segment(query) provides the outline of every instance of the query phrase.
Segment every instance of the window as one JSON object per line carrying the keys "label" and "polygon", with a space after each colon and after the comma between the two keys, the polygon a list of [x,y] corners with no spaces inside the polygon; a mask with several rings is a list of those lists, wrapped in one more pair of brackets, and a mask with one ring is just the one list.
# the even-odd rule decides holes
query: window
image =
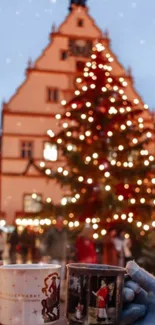
{"label": "window", "polygon": [[75,56],[90,57],[90,56],[92,52],[92,41],[83,39],[69,39],[69,52],[71,56]]}
{"label": "window", "polygon": [[48,88],[47,91],[47,101],[50,102],[58,102],[59,98],[59,94],[58,89]]}
{"label": "window", "polygon": [[68,55],[66,50],[62,50],[61,53],[61,60],[63,60],[63,61],[67,59]]}
{"label": "window", "polygon": [[28,194],[24,195],[24,212],[29,213],[39,213],[41,211],[42,207],[42,196],[34,193],[35,194]]}
{"label": "window", "polygon": [[76,67],[77,71],[82,72],[83,72],[85,66],[85,62],[81,61],[77,61],[76,63]]}
{"label": "window", "polygon": [[43,155],[45,160],[52,161],[57,161],[58,157],[58,154],[57,145],[47,142],[45,142],[44,145],[44,150]]}
{"label": "window", "polygon": [[22,141],[21,144],[20,150],[20,154],[21,158],[32,158],[33,154],[33,142],[31,141]]}
{"label": "window", "polygon": [[78,19],[77,22],[77,26],[79,27],[83,27],[84,25],[84,20],[82,19]]}

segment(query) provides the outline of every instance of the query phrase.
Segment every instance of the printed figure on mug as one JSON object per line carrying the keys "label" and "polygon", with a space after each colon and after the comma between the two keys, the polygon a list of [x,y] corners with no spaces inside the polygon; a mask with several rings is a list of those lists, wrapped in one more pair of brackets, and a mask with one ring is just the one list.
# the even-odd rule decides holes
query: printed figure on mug
{"label": "printed figure on mug", "polygon": [[100,323],[103,324],[113,324],[114,320],[115,320],[116,308],[116,278],[112,277],[102,278],[104,277],[98,276],[100,277],[94,276],[92,278],[91,276],[90,291],[90,302],[88,310],[88,323],[91,324],[96,324]]}
{"label": "printed figure on mug", "polygon": [[42,314],[44,321],[44,323],[46,323],[60,319],[59,318],[59,309],[60,287],[60,278],[57,273],[52,273],[54,274],[50,274],[44,281],[44,285],[45,285],[42,291],[45,295],[45,299],[42,300]]}
{"label": "printed figure on mug", "polygon": [[69,280],[69,285],[68,289],[69,291],[68,312],[67,310],[70,319],[74,325],[74,323],[78,323],[83,324],[85,320],[87,313],[87,307],[88,287],[88,276],[83,275],[79,276],[74,276],[74,274],[73,273]]}

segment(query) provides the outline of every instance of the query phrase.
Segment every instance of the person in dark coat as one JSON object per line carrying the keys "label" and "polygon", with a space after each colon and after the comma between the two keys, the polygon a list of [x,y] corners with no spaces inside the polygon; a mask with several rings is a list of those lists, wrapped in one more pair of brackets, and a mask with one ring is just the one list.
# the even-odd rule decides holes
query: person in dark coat
{"label": "person in dark coat", "polygon": [[15,227],[14,231],[10,234],[9,234],[7,242],[10,244],[9,252],[10,262],[11,264],[15,264],[16,262],[16,252],[18,251],[19,239],[19,235],[17,229],[17,227]]}
{"label": "person in dark coat", "polygon": [[33,259],[35,247],[35,233],[30,229],[32,228],[28,227],[24,229],[24,230],[21,234],[19,238],[20,248],[20,252],[22,257],[23,263],[26,263],[27,261],[28,255],[30,252],[31,258],[32,259]]}
{"label": "person in dark coat", "polygon": [[110,265],[118,265],[118,253],[115,244],[115,240],[117,236],[116,230],[114,229],[110,229],[104,239],[103,246],[103,264]]}

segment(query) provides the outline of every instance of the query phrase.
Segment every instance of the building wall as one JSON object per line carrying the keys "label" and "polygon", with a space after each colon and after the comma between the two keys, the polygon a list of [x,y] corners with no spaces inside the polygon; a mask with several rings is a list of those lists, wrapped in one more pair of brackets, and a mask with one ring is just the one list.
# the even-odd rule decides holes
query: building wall
{"label": "building wall", "polygon": [[60,105],[53,103],[47,103],[47,88],[59,88],[60,92],[60,102],[64,97],[62,91],[69,88],[69,77],[63,73],[58,73],[37,71],[33,71],[28,74],[28,76],[26,80],[19,91],[17,93],[15,97],[10,101],[9,108],[10,111],[26,112],[43,113],[45,114],[56,113]]}
{"label": "building wall", "polygon": [[[51,35],[51,40],[47,47],[33,65],[28,69],[25,81],[17,90],[15,94],[5,106],[3,112],[2,156],[1,163],[2,174],[1,177],[1,211],[5,212],[8,223],[12,223],[17,211],[23,211],[23,197],[24,193],[41,193],[44,199],[50,196],[54,203],[58,203],[63,195],[63,193],[59,186],[53,181],[49,181],[43,177],[32,167],[25,176],[23,174],[26,169],[29,160],[20,158],[20,141],[27,140],[33,141],[34,147],[34,151],[33,156],[35,163],[39,164],[43,159],[43,145],[44,141],[48,140],[47,134],[47,130],[51,128],[54,133],[58,132],[60,128],[59,123],[54,117],[56,113],[62,112],[62,108],[60,102],[64,99],[68,100],[73,95],[75,78],[80,74],[76,69],[76,63],[78,60],[85,61],[89,59],[82,57],[77,57],[69,55],[66,61],[61,61],[61,54],[62,50],[68,50],[69,39],[81,40],[84,42],[91,39],[95,45],[98,40],[102,42],[106,49],[105,51],[113,56],[114,62],[112,63],[113,73],[118,76],[123,76],[128,82],[126,93],[131,101],[138,97],[141,106],[143,105],[143,101],[135,91],[132,77],[126,73],[114,54],[112,52],[109,46],[109,40],[95,24],[95,23],[88,13],[88,9],[74,6],[72,11],[61,25],[58,30]],[[51,103],[47,102],[47,87],[59,89],[59,103]],[[57,169],[59,165],[64,164],[60,153],[59,160],[55,163],[47,163],[47,167]],[[149,112],[145,111],[143,115],[149,124],[151,120]],[[79,18],[84,20],[84,27],[78,27],[76,23]]]}
{"label": "building wall", "polygon": [[60,188],[56,182],[47,182],[47,180],[43,177],[20,176],[16,177],[12,176],[12,177],[3,175],[1,179],[1,185],[3,190],[2,193],[2,198],[3,206],[2,204],[3,211],[7,211],[7,218],[8,222],[12,223],[16,212],[23,212],[23,198],[24,194],[35,193],[42,194],[42,200],[46,200],[47,197],[51,197],[51,198],[54,203],[58,203],[61,199],[62,195]]}

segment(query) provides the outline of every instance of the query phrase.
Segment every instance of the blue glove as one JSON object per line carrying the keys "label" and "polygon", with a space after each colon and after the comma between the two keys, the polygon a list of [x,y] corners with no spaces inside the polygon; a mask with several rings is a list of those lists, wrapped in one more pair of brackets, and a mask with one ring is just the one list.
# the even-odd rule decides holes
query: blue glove
{"label": "blue glove", "polygon": [[121,321],[120,325],[155,325],[155,278],[147,272],[141,268],[134,262],[128,262],[126,269],[128,274],[132,279],[134,281],[129,281],[125,283],[124,294],[124,302],[125,302],[123,311],[121,317]]}

